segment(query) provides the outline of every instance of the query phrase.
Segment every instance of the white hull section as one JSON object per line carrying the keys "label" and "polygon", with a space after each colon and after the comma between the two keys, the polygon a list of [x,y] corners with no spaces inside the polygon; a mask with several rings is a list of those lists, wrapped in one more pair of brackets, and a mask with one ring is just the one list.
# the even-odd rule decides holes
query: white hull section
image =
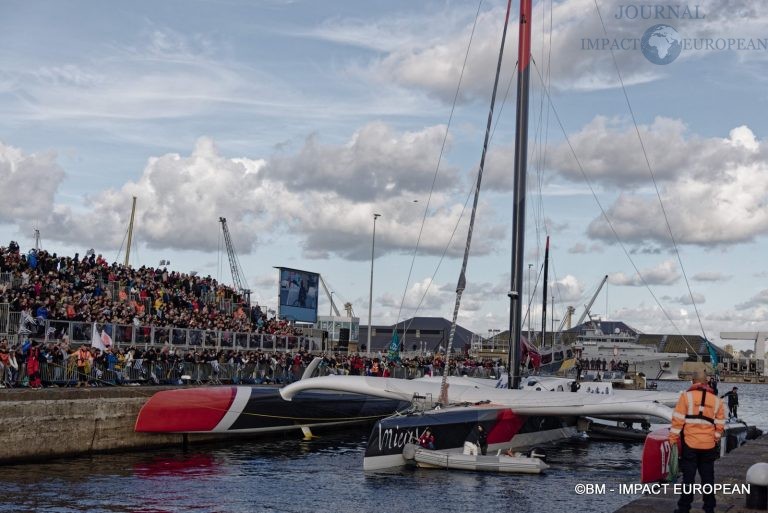
{"label": "white hull section", "polygon": [[[661,395],[654,391],[625,391],[621,394],[600,395],[565,392],[546,392],[488,388],[490,387],[453,384],[448,389],[449,402],[454,403],[475,403],[486,402],[493,405],[510,407],[516,415],[531,416],[589,416],[612,415],[650,415],[671,422],[672,409],[660,402]],[[407,401],[427,397],[439,397],[441,384],[423,381],[360,376],[327,376],[303,380],[288,385],[280,390],[282,397],[289,401],[298,393],[305,390],[333,390]]]}
{"label": "white hull section", "polygon": [[410,445],[405,448],[406,459],[415,460],[418,466],[424,468],[482,471],[513,473],[538,474],[550,467],[540,459],[531,457],[499,455],[469,455],[446,451],[436,451],[425,449],[418,446]]}
{"label": "white hull section", "polygon": [[647,379],[672,380],[679,380],[679,373],[683,364],[687,359],[686,355],[675,358],[670,358],[663,354],[657,359],[651,359],[640,362],[637,362],[637,370],[645,374]]}

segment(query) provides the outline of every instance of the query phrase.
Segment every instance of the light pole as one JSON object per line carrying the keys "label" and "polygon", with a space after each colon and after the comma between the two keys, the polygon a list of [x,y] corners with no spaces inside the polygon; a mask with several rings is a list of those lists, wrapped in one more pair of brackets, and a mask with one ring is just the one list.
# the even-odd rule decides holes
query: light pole
{"label": "light pole", "polygon": [[334,316],[333,315],[333,300],[332,298],[335,292],[331,290],[330,295],[329,316],[330,317]]}
{"label": "light pole", "polygon": [[371,261],[371,269],[369,293],[368,331],[367,338],[367,355],[369,358],[371,354],[372,318],[372,293],[373,287],[375,244],[376,225],[376,221],[381,215],[377,213],[373,213],[373,233],[372,238]]}

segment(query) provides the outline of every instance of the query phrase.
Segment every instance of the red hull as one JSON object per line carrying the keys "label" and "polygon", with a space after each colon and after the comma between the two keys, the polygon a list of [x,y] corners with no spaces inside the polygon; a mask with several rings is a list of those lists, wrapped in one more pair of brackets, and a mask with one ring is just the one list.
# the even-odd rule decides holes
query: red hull
{"label": "red hull", "polygon": [[228,411],[236,395],[236,387],[201,387],[197,388],[161,391],[152,396],[142,408],[136,422],[135,432],[210,432],[216,427]]}

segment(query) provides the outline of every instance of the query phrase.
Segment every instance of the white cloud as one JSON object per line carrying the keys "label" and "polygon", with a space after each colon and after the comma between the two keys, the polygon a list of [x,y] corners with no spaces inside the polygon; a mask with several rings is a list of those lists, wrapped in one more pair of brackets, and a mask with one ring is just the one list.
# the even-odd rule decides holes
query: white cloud
{"label": "white cloud", "polygon": [[604,250],[602,244],[597,243],[593,243],[588,245],[582,242],[578,242],[568,249],[568,253],[573,254],[587,254],[602,253]]}
{"label": "white cloud", "polygon": [[585,291],[584,286],[575,276],[567,275],[565,277],[550,284],[550,288],[553,292],[554,298],[558,303],[572,303],[580,300],[583,296]]}
{"label": "white cloud", "polygon": [[[412,141],[413,154],[410,161],[398,153],[407,153],[400,144],[385,145],[384,151],[371,140],[359,145],[360,136],[344,147],[327,147],[324,151],[346,166],[342,171],[327,162],[318,166],[311,183],[299,183],[294,166],[310,165],[309,160],[285,158],[280,165],[284,173],[265,173],[269,165],[265,160],[223,157],[211,138],[199,138],[192,155],[168,154],[150,158],[139,179],[86,198],[82,208],[60,205],[42,210],[41,226],[51,239],[97,247],[118,248],[127,228],[132,195],[137,197],[136,237],[151,248],[168,248],[216,252],[220,243],[219,217],[226,217],[238,254],[248,254],[257,248],[256,241],[293,235],[308,258],[324,258],[332,254],[355,260],[369,259],[373,211],[383,215],[377,222],[376,246],[379,257],[388,252],[412,252],[417,239],[423,212],[421,203],[414,203],[412,189],[426,186],[409,163],[419,159],[421,143]],[[442,254],[459,219],[461,223],[448,251],[451,256],[462,254],[469,215],[462,216],[463,206],[444,193],[436,193],[433,197],[420,245],[422,254]],[[507,235],[501,226],[486,222],[476,228],[478,236],[473,247],[474,255],[486,254]],[[367,178],[375,183],[396,182],[386,198],[380,198]],[[479,215],[486,219],[493,219],[491,208],[481,202]],[[346,188],[347,196],[337,192],[340,177],[353,183]],[[364,164],[380,160],[381,168],[370,167],[365,177],[355,174],[364,172]],[[49,187],[57,184],[55,179],[45,183]]]}
{"label": "white cloud", "polygon": [[[590,42],[599,39],[639,41],[653,19],[616,19],[626,2],[619,0],[600,1],[600,10],[606,26],[604,30],[593,0],[565,0],[554,4],[536,3],[532,17],[534,34],[531,52],[542,75],[551,72],[552,87],[570,90],[596,90],[621,87],[613,59],[617,61],[625,85],[629,86],[665,78],[667,70],[651,63],[644,57],[639,46],[617,51],[590,48]],[[428,22],[401,19],[384,22],[378,21],[365,25],[357,21],[339,20],[324,28],[320,35],[337,41],[350,42],[385,52],[385,56],[370,68],[380,80],[393,81],[410,88],[417,88],[448,101],[452,101],[461,70],[474,21],[473,13],[466,9],[458,15],[438,11]],[[768,7],[743,0],[735,0],[726,5],[714,0],[696,2],[705,19],[673,21],[681,36],[688,39],[705,38],[763,37],[768,25]],[[460,99],[487,98],[495,70],[505,6],[501,4],[480,13],[464,75]],[[517,57],[517,9],[512,10],[506,44],[504,70],[510,74]],[[681,54],[680,61],[706,58],[716,52],[705,50],[688,50]],[[739,52],[740,60],[758,57],[761,52]],[[448,27],[440,32],[432,27],[444,25]],[[537,85],[538,78],[534,69],[533,85]]]}
{"label": "white cloud", "polygon": [[700,305],[705,303],[706,299],[704,295],[699,293],[694,292],[691,298],[691,295],[682,295],[675,299],[675,301],[683,305],[694,305],[692,304]]}
{"label": "white cloud", "polygon": [[757,307],[764,307],[768,306],[768,289],[763,289],[752,297],[747,301],[737,305],[736,306],[737,309],[745,309]]}
{"label": "white cloud", "polygon": [[[331,146],[321,144],[316,135],[310,136],[297,154],[286,157],[277,156],[268,162],[263,173],[265,178],[284,183],[292,190],[334,191],[340,195],[359,201],[381,199],[406,192],[428,192],[432,183],[445,132],[445,126],[430,127],[418,132],[395,133],[392,128],[382,122],[372,122],[358,130],[346,144]],[[457,170],[443,166],[436,184],[438,191],[457,184]]]}
{"label": "white cloud", "polygon": [[[576,136],[576,150],[589,176],[608,185],[620,185],[625,189],[606,210],[614,230],[623,242],[658,244],[665,248],[671,244],[668,229],[664,221],[666,215],[678,243],[709,246],[751,241],[757,236],[768,232],[768,168],[768,142],[758,140],[749,128],[742,126],[731,130],[727,138],[704,138],[687,134],[684,125],[678,121],[657,118],[652,126],[642,128],[646,146],[665,207],[663,212],[654,193],[632,192],[631,188],[640,184],[643,177],[647,185],[651,180],[642,156],[634,155],[626,148],[639,147],[633,128],[623,129],[596,118]],[[614,235],[605,219],[600,215],[589,224],[588,236],[614,244]],[[576,170],[568,167],[562,154],[557,168],[567,177]]]}
{"label": "white cloud", "polygon": [[629,276],[623,273],[616,273],[610,274],[608,282],[613,285],[624,286],[631,286],[660,285],[670,285],[675,283],[680,279],[681,275],[677,268],[677,264],[672,260],[667,260],[652,268],[640,270],[640,275],[636,274]]}
{"label": "white cloud", "polygon": [[[403,313],[407,318],[418,307],[420,312],[416,315],[426,315],[422,312],[437,310],[441,310],[446,300],[449,299],[450,293],[445,291],[443,287],[432,285],[432,279],[428,277],[412,284],[409,288],[402,303]],[[378,303],[385,308],[395,309],[399,309],[401,305],[402,297],[393,295],[389,293],[384,293],[378,299]]]}
{"label": "white cloud", "polygon": [[694,274],[691,280],[701,282],[718,282],[730,280],[732,276],[716,271],[705,271]]}
{"label": "white cloud", "polygon": [[66,174],[56,162],[57,156],[52,151],[44,154],[26,154],[20,149],[9,146],[0,141],[0,222],[7,223],[17,223],[27,225],[47,216],[52,208],[55,195]]}

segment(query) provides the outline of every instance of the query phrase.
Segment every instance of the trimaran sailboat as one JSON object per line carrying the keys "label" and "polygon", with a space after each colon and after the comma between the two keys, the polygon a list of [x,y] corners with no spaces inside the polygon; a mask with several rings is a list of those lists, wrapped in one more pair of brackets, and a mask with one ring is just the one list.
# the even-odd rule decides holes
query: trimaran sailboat
{"label": "trimaran sailboat", "polygon": [[[437,450],[460,451],[466,436],[475,425],[482,424],[488,434],[489,451],[508,448],[519,448],[574,435],[576,419],[582,416],[602,418],[626,418],[653,417],[671,420],[672,410],[663,403],[676,402],[677,395],[642,391],[629,391],[618,394],[592,394],[520,390],[520,346],[516,343],[510,343],[507,389],[497,389],[466,379],[444,377],[440,383],[428,380],[406,380],[358,376],[329,376],[302,380],[280,389],[282,397],[290,401],[297,393],[309,390],[334,390],[408,401],[438,397],[438,408],[389,417],[378,422],[373,429],[364,458],[364,469],[371,470],[405,464],[402,452],[406,444],[415,442],[428,426],[435,435]],[[524,242],[529,80],[530,75],[532,0],[520,0],[514,187],[513,246],[510,298],[510,341],[520,341],[521,327]],[[449,339],[449,350],[454,337],[456,320],[466,282],[465,274],[490,131],[511,5],[508,1],[483,151],[479,167],[463,263],[458,282],[452,328]]]}

